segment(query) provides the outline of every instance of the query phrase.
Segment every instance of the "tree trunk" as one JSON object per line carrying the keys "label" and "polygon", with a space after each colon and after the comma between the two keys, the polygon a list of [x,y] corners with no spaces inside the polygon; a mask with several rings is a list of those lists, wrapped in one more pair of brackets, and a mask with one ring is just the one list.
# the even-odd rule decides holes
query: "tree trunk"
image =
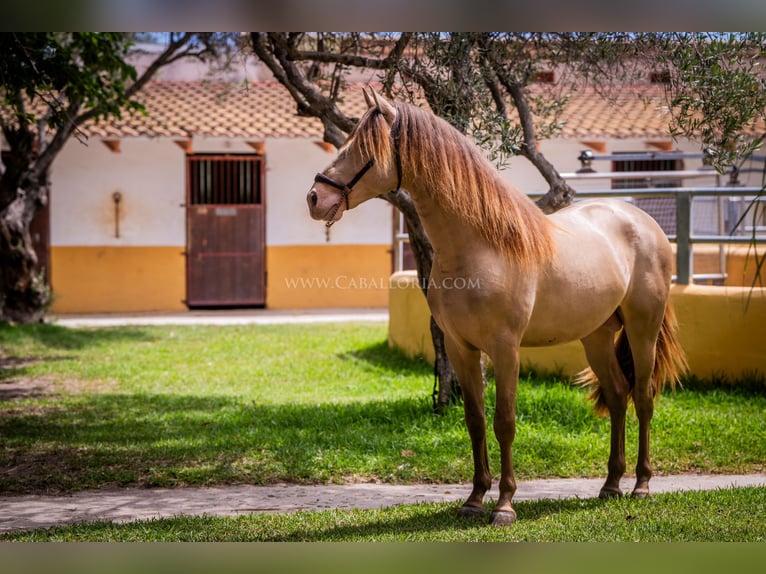
{"label": "tree trunk", "polygon": [[[425,233],[424,229],[410,197],[406,191],[384,193],[383,198],[401,211],[407,224],[410,245],[415,258],[420,287],[426,297],[433,259],[433,249]],[[441,413],[450,404],[455,402],[461,395],[461,389],[455,372],[447,356],[443,333],[431,315],[430,322],[430,329],[435,356],[434,375],[435,380],[434,391],[432,396],[434,412]]]}
{"label": "tree trunk", "polygon": [[45,186],[38,185],[26,190],[17,188],[16,198],[0,211],[0,322],[31,323],[41,322],[50,298],[50,290],[45,281],[44,270],[40,269],[29,230],[30,223],[36,211],[43,201],[46,194]]}
{"label": "tree trunk", "polygon": [[524,137],[524,146],[521,152],[535,167],[546,180],[550,187],[549,191],[536,203],[545,214],[550,214],[571,204],[575,195],[575,191],[560,175],[558,171],[537,148],[533,116],[528,104],[523,85],[504,79],[499,75],[503,84],[511,95],[518,113]]}
{"label": "tree trunk", "polygon": [[[340,148],[356,122],[341,113],[333,99],[322,94],[292,58],[289,38],[279,33],[251,33],[251,41],[255,54],[271,70],[275,77],[289,92],[295,101],[300,114],[320,118],[324,128],[323,140]],[[384,193],[383,198],[401,211],[407,223],[410,243],[415,257],[421,288],[426,295],[433,257],[433,250],[423,228],[409,194],[403,191]],[[434,407],[438,413],[460,394],[459,384],[444,349],[443,333],[431,318],[431,328],[436,358],[436,375],[439,389]],[[394,50],[400,55],[406,44],[406,39]]]}
{"label": "tree trunk", "polygon": [[430,330],[434,347],[435,355],[434,374],[435,382],[435,386],[433,394],[433,408],[435,413],[441,414],[447,406],[457,401],[461,396],[461,389],[455,372],[447,356],[443,333],[432,316],[430,317]]}

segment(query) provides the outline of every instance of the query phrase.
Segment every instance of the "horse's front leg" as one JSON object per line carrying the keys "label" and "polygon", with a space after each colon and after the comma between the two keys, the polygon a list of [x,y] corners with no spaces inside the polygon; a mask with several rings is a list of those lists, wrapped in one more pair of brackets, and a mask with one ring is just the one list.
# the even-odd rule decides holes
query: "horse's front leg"
{"label": "horse's front leg", "polygon": [[519,369],[519,346],[515,344],[504,348],[501,353],[496,353],[493,359],[496,382],[496,407],[494,419],[494,432],[499,444],[501,461],[501,473],[499,485],[499,497],[496,505],[492,513],[491,523],[496,526],[504,526],[512,524],[516,519],[516,513],[512,506],[512,499],[516,490],[516,482],[514,476],[512,457],[512,445],[515,437],[516,427],[516,405]]}
{"label": "horse's front leg", "polygon": [[491,485],[491,476],[489,468],[486,435],[486,425],[484,403],[484,383],[482,374],[480,350],[473,348],[469,348],[454,341],[445,332],[445,347],[449,358],[457,375],[461,388],[463,399],[465,420],[472,446],[474,469],[472,492],[460,509],[460,514],[467,517],[482,515],[486,512],[483,505],[484,496]]}

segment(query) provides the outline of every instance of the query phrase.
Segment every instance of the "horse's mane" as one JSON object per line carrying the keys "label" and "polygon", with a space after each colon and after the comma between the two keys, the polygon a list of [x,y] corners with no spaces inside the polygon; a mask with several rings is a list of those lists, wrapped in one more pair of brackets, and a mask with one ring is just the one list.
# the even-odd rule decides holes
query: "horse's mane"
{"label": "horse's mane", "polygon": [[[417,178],[418,186],[452,213],[462,217],[476,229],[487,242],[526,267],[549,260],[553,253],[552,224],[539,208],[524,194],[507,182],[473,142],[438,116],[409,104],[397,104],[397,116],[402,169],[405,179]],[[382,114],[373,108],[360,121],[350,139],[355,139],[365,155],[372,156],[386,169],[390,169],[393,159],[393,146],[389,128]]]}

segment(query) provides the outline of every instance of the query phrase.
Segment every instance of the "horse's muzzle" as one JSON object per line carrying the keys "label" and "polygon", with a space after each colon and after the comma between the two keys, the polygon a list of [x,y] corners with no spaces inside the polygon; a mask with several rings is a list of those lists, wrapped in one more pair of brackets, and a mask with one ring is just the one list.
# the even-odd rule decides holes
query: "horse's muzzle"
{"label": "horse's muzzle", "polygon": [[320,199],[318,192],[312,187],[308,193],[306,198],[310,217],[315,220],[327,220],[329,210]]}

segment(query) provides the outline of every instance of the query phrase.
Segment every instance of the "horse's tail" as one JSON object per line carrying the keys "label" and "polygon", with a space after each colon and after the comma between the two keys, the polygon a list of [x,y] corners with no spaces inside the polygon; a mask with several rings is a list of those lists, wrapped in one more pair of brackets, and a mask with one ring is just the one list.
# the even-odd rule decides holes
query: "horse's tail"
{"label": "horse's tail", "polygon": [[[677,332],[678,328],[676,317],[670,300],[668,299],[656,344],[656,351],[655,362],[652,379],[653,389],[653,396],[657,398],[667,383],[673,390],[676,384],[680,384],[680,378],[688,369],[687,360],[678,340]],[[631,399],[635,382],[635,373],[632,353],[624,327],[619,333],[615,346],[619,365],[629,385],[629,397]],[[607,404],[598,380],[595,374],[589,367],[578,374],[575,380],[576,384],[593,388],[588,398],[594,402],[594,409],[597,414],[602,415],[608,414]]]}

